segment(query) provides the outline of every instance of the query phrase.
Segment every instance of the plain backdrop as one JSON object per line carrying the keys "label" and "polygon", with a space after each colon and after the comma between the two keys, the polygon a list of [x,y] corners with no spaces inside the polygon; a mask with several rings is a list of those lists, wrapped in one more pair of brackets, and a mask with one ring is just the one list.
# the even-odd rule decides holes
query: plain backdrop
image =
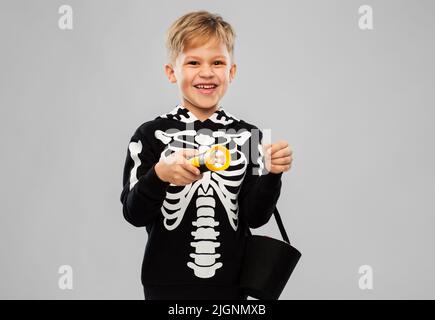
{"label": "plain backdrop", "polygon": [[[163,67],[165,60],[164,35],[171,22],[186,12],[203,9],[220,14],[232,24],[237,34],[235,52],[238,73],[221,104],[230,113],[263,129],[272,129],[272,141],[287,140],[294,152],[293,169],[283,175],[283,187],[278,206],[293,245],[301,251],[303,256],[280,299],[435,299],[434,171],[435,39],[435,4],[432,0],[408,1],[379,0],[279,1],[175,1],[107,0],[25,1],[1,0],[0,5],[0,213],[0,299],[143,299],[140,269],[147,236],[145,229],[132,227],[124,220],[119,196],[122,190],[122,172],[130,138],[139,125],[171,110],[179,101],[177,88],[166,79]],[[373,6],[374,30],[360,30],[358,8],[365,4]],[[58,28],[59,6],[69,4],[73,10],[73,31]],[[360,290],[358,269],[367,264],[373,269],[373,290]],[[73,290],[61,290],[58,285],[62,264],[73,268]],[[269,223],[253,232],[280,238],[274,218]]]}

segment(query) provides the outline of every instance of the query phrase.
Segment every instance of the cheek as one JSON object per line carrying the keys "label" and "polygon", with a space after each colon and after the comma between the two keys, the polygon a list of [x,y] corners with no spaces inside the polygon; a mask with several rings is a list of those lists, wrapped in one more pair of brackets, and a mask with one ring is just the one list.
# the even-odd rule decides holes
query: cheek
{"label": "cheek", "polygon": [[228,86],[228,84],[226,83],[223,85],[221,85],[220,92],[221,95],[225,94],[227,90]]}
{"label": "cheek", "polygon": [[182,81],[182,86],[184,89],[188,89],[190,86],[190,84],[188,80],[187,82],[185,78],[183,82]]}
{"label": "cheek", "polygon": [[188,73],[184,73],[183,75],[182,82],[182,86],[185,88],[193,87],[192,86],[194,76]]}
{"label": "cheek", "polygon": [[221,89],[224,90],[226,90],[231,80],[230,77],[229,72],[224,71],[221,75],[219,75],[221,85]]}
{"label": "cheek", "polygon": [[181,81],[181,88],[182,86],[183,90],[187,90],[187,89],[191,88],[191,82],[188,78],[184,76]]}

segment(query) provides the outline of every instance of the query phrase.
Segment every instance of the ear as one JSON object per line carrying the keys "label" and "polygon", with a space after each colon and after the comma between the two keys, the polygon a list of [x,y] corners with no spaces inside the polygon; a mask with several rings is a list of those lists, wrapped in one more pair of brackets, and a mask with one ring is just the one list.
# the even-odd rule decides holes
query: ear
{"label": "ear", "polygon": [[164,69],[165,67],[165,72],[168,78],[171,83],[176,83],[177,81],[176,76],[175,78],[175,73],[174,68],[172,64],[165,64]]}
{"label": "ear", "polygon": [[235,76],[237,68],[237,65],[233,63],[230,69],[229,80],[230,84],[231,83]]}

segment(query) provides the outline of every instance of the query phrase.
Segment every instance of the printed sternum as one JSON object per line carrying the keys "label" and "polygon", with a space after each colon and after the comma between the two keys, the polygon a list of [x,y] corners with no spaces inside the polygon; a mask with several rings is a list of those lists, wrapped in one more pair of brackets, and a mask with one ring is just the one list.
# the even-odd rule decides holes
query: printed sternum
{"label": "printed sternum", "polygon": [[197,215],[197,219],[191,223],[197,228],[197,229],[191,233],[195,240],[189,244],[195,248],[195,253],[191,253],[190,255],[194,260],[194,262],[188,262],[187,266],[193,269],[196,276],[202,278],[209,278],[214,276],[217,269],[221,268],[223,264],[216,261],[221,255],[215,251],[221,245],[217,240],[220,233],[214,229],[219,225],[219,222],[215,220],[215,212],[216,204],[215,199],[213,196],[213,188],[207,183],[207,190],[205,193],[202,184],[198,189],[198,196],[196,200]]}

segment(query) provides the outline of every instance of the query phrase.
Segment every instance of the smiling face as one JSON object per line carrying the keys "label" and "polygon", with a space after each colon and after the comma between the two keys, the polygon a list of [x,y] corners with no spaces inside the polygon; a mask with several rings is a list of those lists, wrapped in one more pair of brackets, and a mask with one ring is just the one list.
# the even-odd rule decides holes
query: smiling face
{"label": "smiling face", "polygon": [[171,83],[177,83],[182,99],[182,104],[197,116],[201,120],[208,118],[217,108],[219,102],[226,92],[229,83],[233,80],[236,70],[236,65],[232,63],[231,58],[226,46],[218,40],[213,39],[201,45],[189,46],[181,53],[177,57],[174,65],[170,64],[165,64],[165,71]]}

